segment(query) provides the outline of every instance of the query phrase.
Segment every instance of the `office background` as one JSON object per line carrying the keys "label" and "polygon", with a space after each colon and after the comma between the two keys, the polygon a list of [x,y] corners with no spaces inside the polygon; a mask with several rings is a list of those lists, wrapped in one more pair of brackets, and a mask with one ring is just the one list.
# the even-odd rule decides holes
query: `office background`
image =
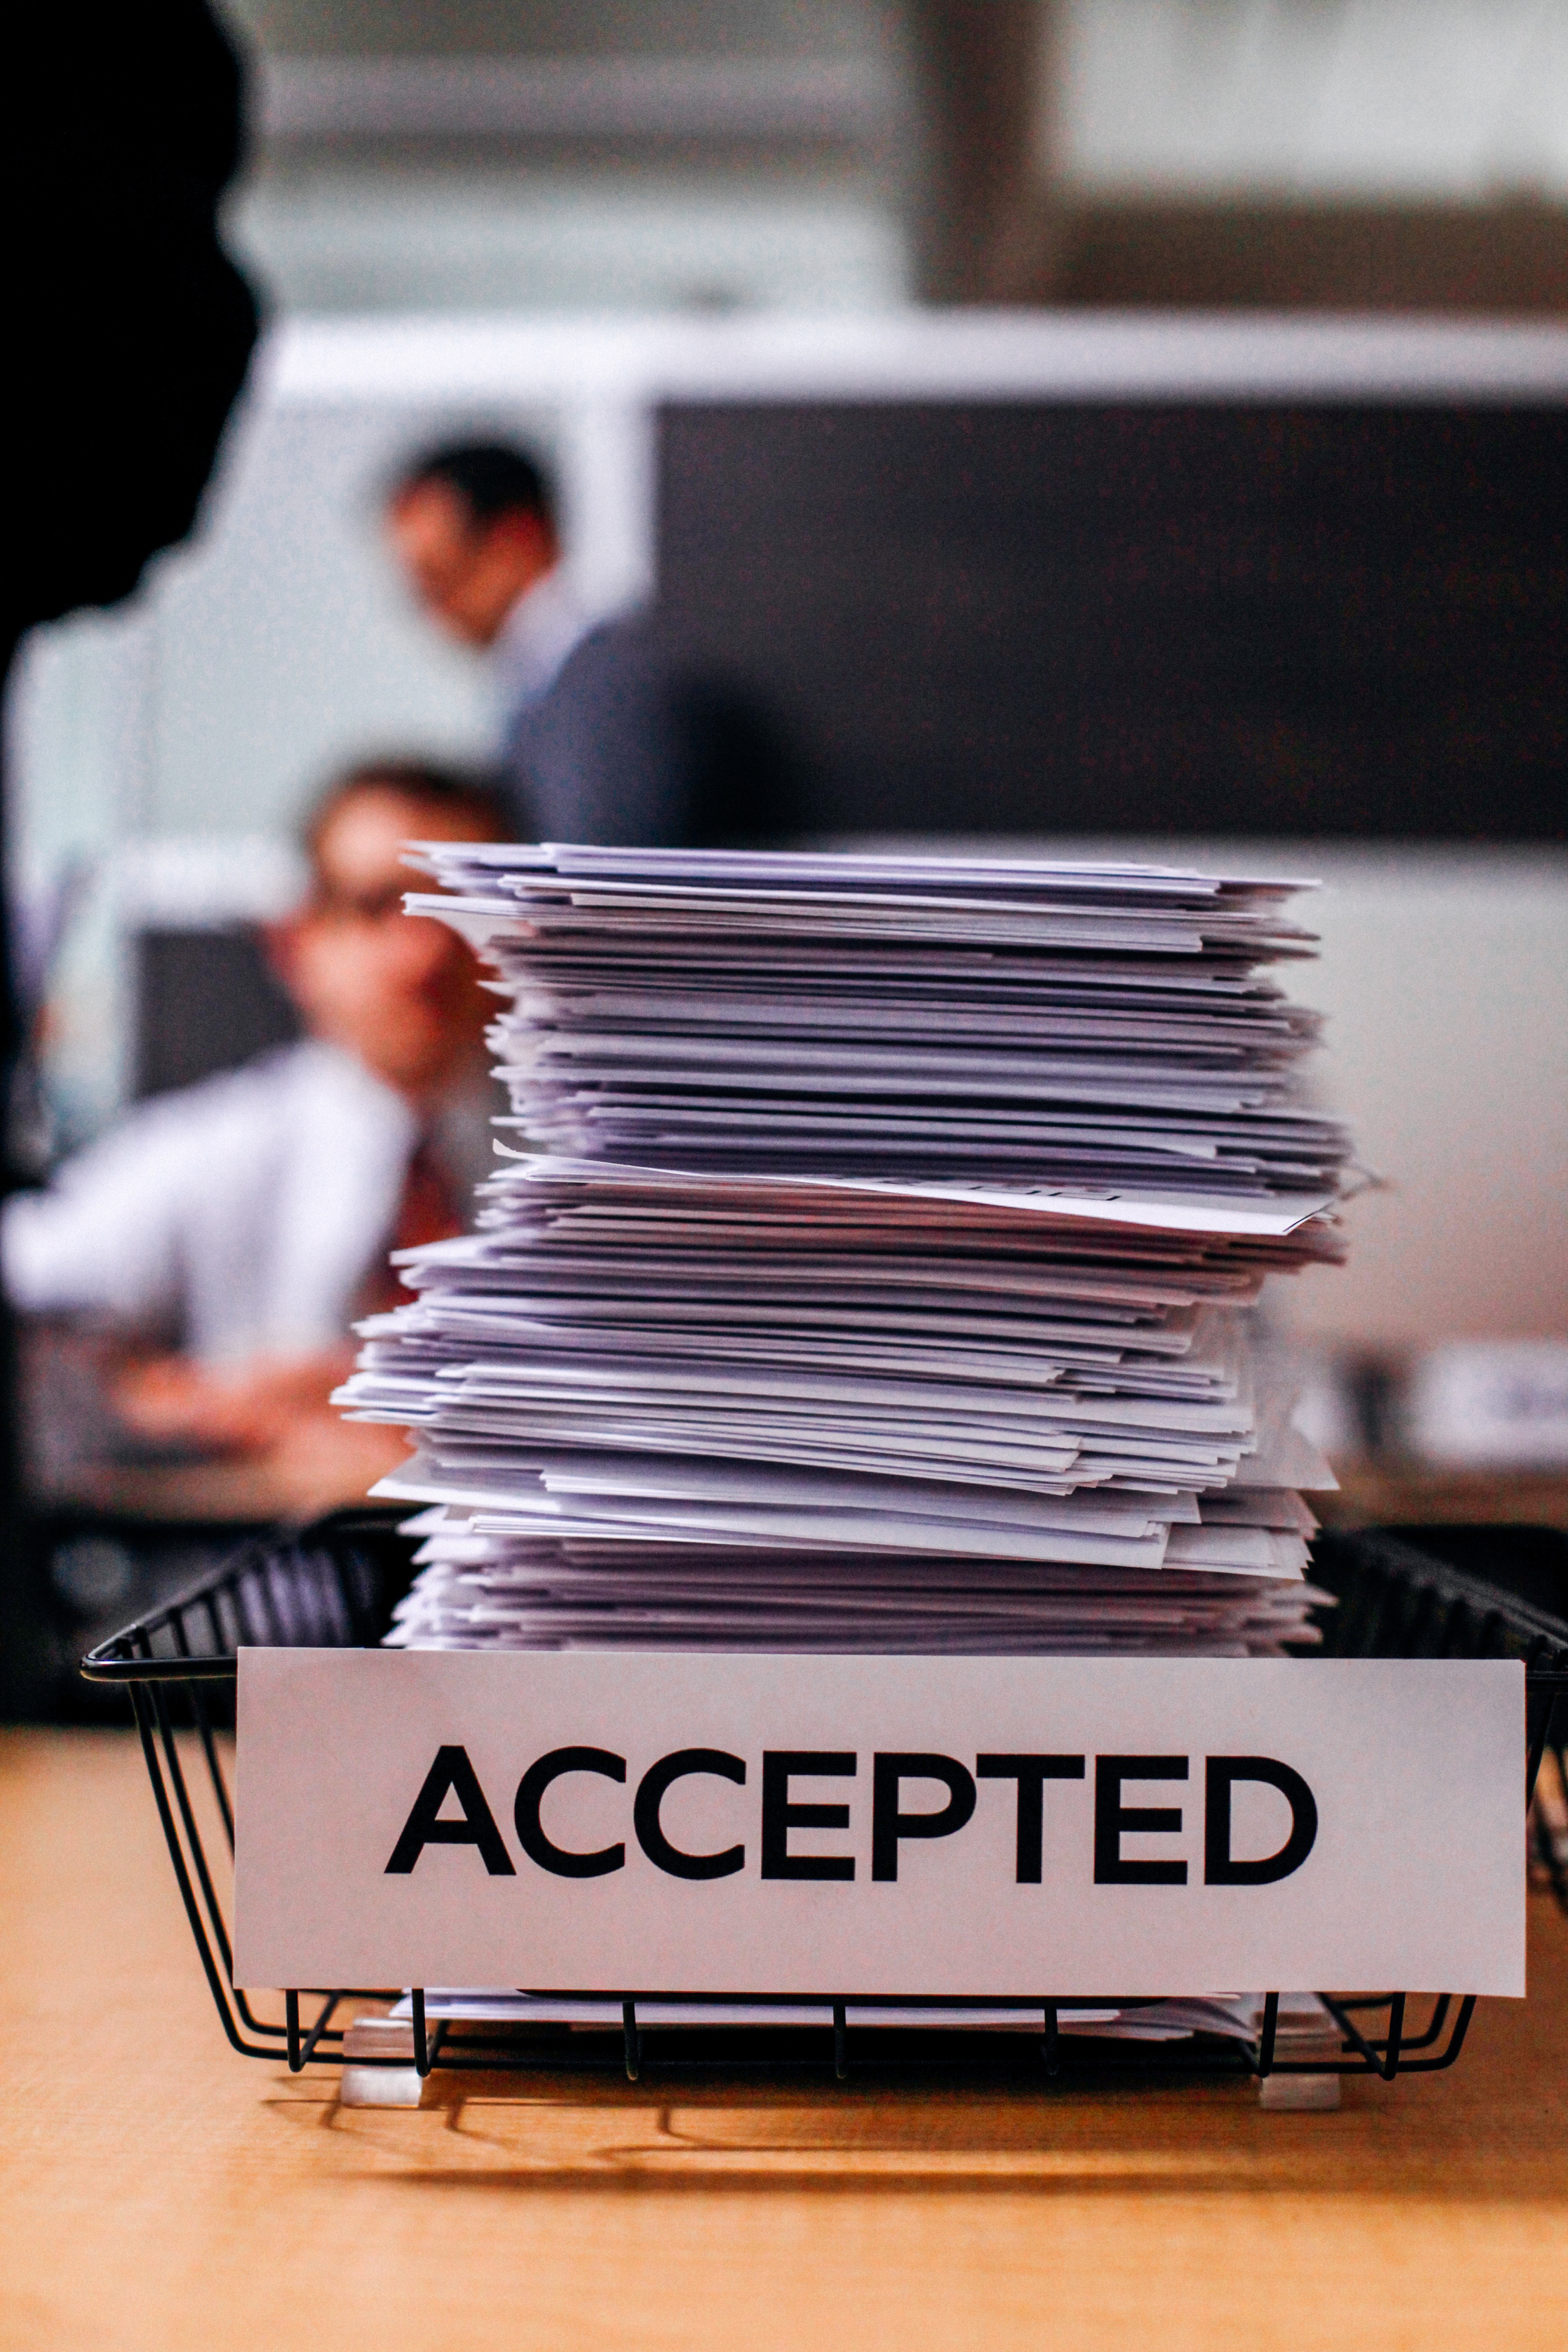
{"label": "office background", "polygon": [[[38,633],[8,713],[21,802],[13,877],[39,966],[56,937],[43,1044],[52,1134],[68,1143],[225,1048],[192,1027],[233,927],[279,909],[294,887],[291,823],[333,763],[380,748],[483,757],[494,725],[482,676],[405,609],[378,540],[378,491],[407,449],[455,428],[505,426],[553,460],[578,590],[603,611],[657,591],[679,632],[763,698],[795,764],[801,830],[815,837],[984,834],[1007,845],[1264,865],[1322,875],[1325,958],[1308,992],[1333,1014],[1321,1083],[1391,1187],[1356,1204],[1351,1270],[1290,1302],[1297,1327],[1331,1345],[1407,1349],[1453,1336],[1548,1336],[1568,1328],[1568,861],[1565,857],[1563,477],[1568,447],[1568,12],[1558,6],[1082,0],[1057,6],[739,8],[416,8],[250,7],[262,128],[231,232],[272,298],[273,324],[194,544],[160,562],[134,605]],[[253,957],[229,1047],[264,1041],[270,1017]]]}

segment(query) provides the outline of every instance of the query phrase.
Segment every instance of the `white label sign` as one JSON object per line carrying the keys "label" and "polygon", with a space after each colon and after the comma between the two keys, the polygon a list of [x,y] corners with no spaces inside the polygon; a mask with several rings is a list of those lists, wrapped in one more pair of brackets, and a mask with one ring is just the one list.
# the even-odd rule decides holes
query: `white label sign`
{"label": "white label sign", "polygon": [[1303,1986],[1517,1994],[1524,1992],[1523,1668],[1497,1661],[1175,1661],[261,1650],[239,1654],[236,1967],[246,1986],[492,1985],[651,1993],[1059,1997],[1159,1995]]}

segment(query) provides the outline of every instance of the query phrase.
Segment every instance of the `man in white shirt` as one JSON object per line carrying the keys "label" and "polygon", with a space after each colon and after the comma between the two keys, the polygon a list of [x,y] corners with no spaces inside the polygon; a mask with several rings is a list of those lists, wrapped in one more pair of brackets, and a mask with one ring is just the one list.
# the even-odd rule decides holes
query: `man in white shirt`
{"label": "man in white shirt", "polygon": [[707,748],[700,698],[668,662],[650,617],[637,613],[595,623],[577,600],[566,579],[550,490],[540,467],[521,450],[492,443],[464,443],[429,452],[407,469],[387,502],[386,525],[395,556],[417,602],[447,634],[489,656],[496,675],[502,742],[502,776],[517,838],[636,845],[681,845],[700,827]]}
{"label": "man in white shirt", "polygon": [[232,1073],[147,1102],[67,1167],[47,1192],[17,1195],[5,1204],[2,1247],[6,1291],[22,1311],[83,1323],[109,1338],[110,1394],[121,1418],[142,1435],[272,1466],[278,1508],[361,1496],[400,1446],[330,1413],[326,1399],[352,1360],[352,1320],[397,1302],[387,1251],[461,1230],[490,1157],[483,1031],[486,1003],[475,958],[447,926],[403,914],[404,890],[432,887],[400,862],[407,839],[500,839],[505,826],[498,802],[487,790],[411,764],[358,769],[331,789],[306,831],[312,878],[304,906],[270,935],[272,956],[308,1030],[307,1039]]}

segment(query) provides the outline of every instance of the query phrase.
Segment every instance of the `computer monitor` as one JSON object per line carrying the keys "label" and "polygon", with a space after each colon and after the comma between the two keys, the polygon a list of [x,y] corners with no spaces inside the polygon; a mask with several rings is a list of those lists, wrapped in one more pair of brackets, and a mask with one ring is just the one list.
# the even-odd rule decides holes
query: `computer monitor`
{"label": "computer monitor", "polygon": [[667,400],[657,428],[657,593],[676,645],[765,717],[788,765],[791,829],[809,834],[1326,835],[1482,842],[1562,839],[1568,813],[1568,407],[1426,395],[1415,398],[727,398]]}

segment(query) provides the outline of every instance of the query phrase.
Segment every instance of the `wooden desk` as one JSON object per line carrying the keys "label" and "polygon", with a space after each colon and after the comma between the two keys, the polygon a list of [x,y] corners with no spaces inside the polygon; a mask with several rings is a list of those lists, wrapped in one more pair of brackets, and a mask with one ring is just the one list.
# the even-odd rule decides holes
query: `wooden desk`
{"label": "wooden desk", "polygon": [[542,2078],[526,2091],[437,2086],[419,2113],[341,2111],[331,2078],[302,2079],[232,2056],[221,2039],[174,1886],[140,1759],[128,1736],[16,1734],[0,1740],[0,1916],[4,1920],[0,2344],[14,2351],[359,2352],[596,2352],[950,2347],[1215,2352],[1215,2347],[1396,2347],[1417,2352],[1557,2346],[1568,2317],[1568,1927],[1543,1899],[1533,1903],[1531,2001],[1483,2003],[1456,2071],[1389,2087],[1353,2083],[1338,2115],[1265,2115],[1247,2084],[1090,2093],[1038,2087],[946,2095],[822,2084],[728,2088]]}

